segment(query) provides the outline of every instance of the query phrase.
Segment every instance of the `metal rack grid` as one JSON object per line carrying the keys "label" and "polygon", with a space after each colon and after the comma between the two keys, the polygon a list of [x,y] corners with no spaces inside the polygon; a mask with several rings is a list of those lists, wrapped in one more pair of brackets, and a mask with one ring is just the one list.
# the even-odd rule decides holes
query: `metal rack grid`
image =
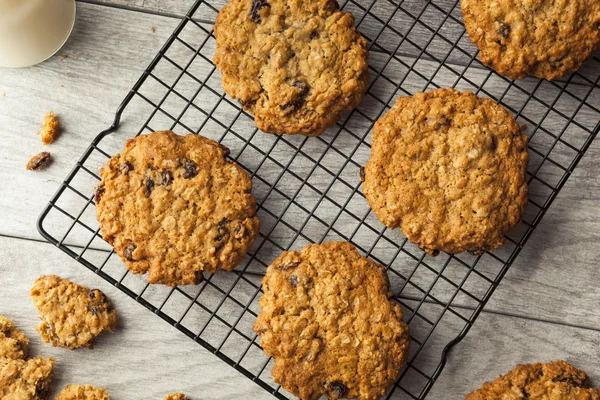
{"label": "metal rack grid", "polygon": [[[347,0],[341,8],[354,14],[357,26],[370,43],[370,86],[364,102],[319,138],[269,135],[257,131],[250,116],[222,92],[220,78],[211,61],[216,46],[211,24],[226,0],[197,0],[119,107],[112,126],[95,139],[44,210],[38,222],[38,230],[48,240],[278,398],[292,397],[275,383],[270,376],[272,361],[265,356],[251,327],[259,310],[260,280],[266,266],[284,250],[301,248],[304,244],[334,240],[350,240],[364,254],[387,266],[393,290],[411,328],[410,360],[386,398],[424,399],[443,369],[448,351],[465,336],[499,283],[600,129],[600,59],[594,57],[576,73],[560,81],[549,82],[530,78],[513,82],[482,66],[464,30],[458,0]],[[386,230],[370,212],[360,188],[357,169],[367,161],[370,149],[370,132],[374,122],[401,96],[435,88],[452,86],[494,99],[515,114],[528,127],[530,158],[528,176],[531,198],[523,224],[507,236],[507,244],[493,253],[428,256],[410,243],[397,231]],[[133,135],[167,128],[180,133],[200,133],[221,142],[231,149],[230,157],[252,175],[262,232],[245,260],[231,273],[216,273],[197,286],[172,288],[148,285],[143,276],[131,275],[102,238],[95,217],[92,188],[99,181],[98,170]]]}

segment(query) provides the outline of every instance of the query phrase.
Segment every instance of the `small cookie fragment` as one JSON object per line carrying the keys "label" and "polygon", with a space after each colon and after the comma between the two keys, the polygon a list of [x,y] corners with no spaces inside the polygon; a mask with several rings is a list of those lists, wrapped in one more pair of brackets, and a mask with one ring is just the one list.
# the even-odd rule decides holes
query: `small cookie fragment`
{"label": "small cookie fragment", "polygon": [[25,169],[32,171],[37,171],[45,168],[49,165],[52,160],[52,155],[48,152],[40,152],[31,158],[27,164]]}
{"label": "small cookie fragment", "polygon": [[259,221],[256,215],[256,200],[252,193],[252,180],[242,168],[226,159],[228,150],[216,142],[198,135],[181,136],[169,131],[160,131],[128,140],[123,152],[112,157],[100,173],[102,179],[95,191],[96,212],[103,238],[113,246],[130,271],[137,274],[148,274],[148,281],[153,284],[178,285],[199,284],[203,278],[202,272],[213,273],[219,270],[232,270],[245,256],[259,233]]}
{"label": "small cookie fragment", "polygon": [[260,300],[261,311],[253,328],[261,338],[261,345],[266,354],[274,358],[275,364],[271,372],[275,381],[291,393],[303,399],[315,400],[323,396],[331,398],[356,398],[363,400],[381,398],[395,381],[408,356],[409,328],[402,320],[403,314],[398,304],[394,301],[385,269],[373,261],[360,255],[354,246],[347,242],[332,242],[307,246],[300,251],[285,252],[269,266],[262,283],[264,294]]}
{"label": "small cookie fragment", "polygon": [[41,357],[37,357],[26,360],[17,360],[0,357],[0,398],[4,400],[45,400],[49,398],[50,394],[49,388],[53,373],[54,363],[54,358],[45,359]]}
{"label": "small cookie fragment", "polygon": [[103,388],[96,388],[90,385],[77,385],[71,384],[66,386],[54,400],[110,400],[110,397],[107,391]]}
{"label": "small cookie fragment", "polygon": [[188,400],[188,399],[184,394],[180,393],[173,393],[175,394],[170,394],[164,399],[167,400]]}
{"label": "small cookie fragment", "polygon": [[587,375],[582,371],[573,367],[565,361],[557,361],[544,364],[539,363],[533,364],[518,365],[515,369],[492,382],[486,382],[482,388],[467,395],[465,400],[493,400],[516,399],[541,400],[600,400],[600,389],[590,388]]}
{"label": "small cookie fragment", "polygon": [[[53,112],[48,111],[45,115],[43,125],[41,131],[37,132],[41,139],[43,144],[47,145],[53,142],[56,138],[58,134],[59,130],[59,123],[56,116]],[[63,59],[67,57],[64,55]]]}
{"label": "small cookie fragment", "polygon": [[75,349],[84,347],[91,348],[95,338],[103,332],[113,332],[117,323],[117,311],[111,309],[111,303],[99,289],[92,290],[56,276],[42,276],[36,280],[30,294],[43,322],[36,327],[44,342],[64,348]]}
{"label": "small cookie fragment", "polygon": [[395,105],[375,124],[370,158],[364,169],[363,190],[370,206],[383,224],[390,228],[400,228],[404,235],[428,254],[435,255],[441,251],[454,254],[467,251],[477,255],[492,250],[505,243],[504,236],[521,222],[528,200],[528,186],[526,180],[526,172],[528,161],[527,136],[523,135],[515,118],[504,108],[487,98],[480,98],[470,92],[443,88],[398,99]]}
{"label": "small cookie fragment", "polygon": [[29,341],[25,334],[18,329],[16,327],[12,321],[0,315],[0,357],[4,357],[12,359],[25,359],[27,352],[27,346]]}
{"label": "small cookie fragment", "polygon": [[343,112],[357,107],[364,97],[368,85],[367,42],[357,29],[352,14],[340,10],[336,0],[300,0],[291,2],[286,0],[231,0],[219,11],[214,28],[217,46],[213,61],[221,72],[224,91],[233,98],[239,100],[245,110],[253,114],[258,128],[266,133],[318,135],[337,122]]}
{"label": "small cookie fragment", "polygon": [[476,44],[480,51],[479,57],[482,63],[492,68],[497,72],[512,79],[521,79],[530,74],[543,79],[558,79],[566,74],[577,70],[594,52],[600,43],[600,3],[596,0],[568,0],[558,1],[542,0],[530,1],[498,0],[494,1],[460,0],[465,26],[471,40]]}

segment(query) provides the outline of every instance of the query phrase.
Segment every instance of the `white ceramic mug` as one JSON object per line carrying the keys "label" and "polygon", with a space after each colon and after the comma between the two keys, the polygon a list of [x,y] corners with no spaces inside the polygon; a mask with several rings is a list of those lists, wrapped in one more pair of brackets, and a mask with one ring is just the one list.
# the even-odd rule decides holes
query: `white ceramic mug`
{"label": "white ceramic mug", "polygon": [[0,67],[21,67],[30,66],[42,62],[57,52],[67,40],[74,26],[76,10],[75,0],[0,0]]}

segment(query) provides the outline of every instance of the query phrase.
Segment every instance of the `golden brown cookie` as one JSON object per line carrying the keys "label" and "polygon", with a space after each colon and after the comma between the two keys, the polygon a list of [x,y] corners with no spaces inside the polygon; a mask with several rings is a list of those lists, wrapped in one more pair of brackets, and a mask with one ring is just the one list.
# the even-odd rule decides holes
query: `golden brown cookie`
{"label": "golden brown cookie", "polygon": [[504,243],[504,235],[520,223],[528,200],[528,188],[525,177],[528,160],[527,137],[521,133],[520,126],[510,113],[489,99],[479,98],[470,92],[462,92],[452,89],[440,89],[407,97],[399,98],[395,105],[375,124],[370,158],[364,169],[363,191],[371,207],[381,222],[390,228],[399,227],[411,242],[418,244],[426,253],[433,254],[442,251],[453,253],[468,251],[477,254],[496,248]]}
{"label": "golden brown cookie", "polygon": [[273,0],[231,0],[218,14],[214,28],[217,46],[214,62],[223,75],[223,86],[226,93],[241,102],[245,110],[253,114],[258,128],[267,133],[318,135],[337,122],[342,112],[357,107],[364,97],[368,82],[367,43],[354,25],[354,17],[349,13],[340,11],[336,0],[299,0],[295,1]]}
{"label": "golden brown cookie", "polygon": [[113,332],[117,323],[117,312],[111,308],[111,303],[99,289],[91,290],[84,286],[79,285],[57,276],[42,276],[36,280],[30,294],[43,322],[36,327],[44,342],[64,348],[75,349],[85,347],[92,347],[93,342],[97,336],[104,332]]}
{"label": "golden brown cookie", "polygon": [[231,270],[243,259],[259,233],[259,221],[256,215],[256,201],[251,192],[252,183],[247,173],[236,164],[226,160],[227,149],[212,140],[196,135],[179,136],[168,130],[141,136],[127,141],[125,151],[112,157],[100,173],[102,180],[96,190],[97,217],[104,239],[112,245],[130,270],[137,274],[149,273],[148,281],[172,286],[200,283],[203,272],[213,273],[220,269]]}
{"label": "golden brown cookie", "polygon": [[535,400],[600,400],[600,391],[589,387],[587,375],[582,371],[577,369],[562,360],[545,364],[540,363],[523,365],[518,365],[514,370],[490,383],[486,382],[482,388],[467,395],[465,400],[518,400],[522,399]]}
{"label": "golden brown cookie", "polygon": [[46,359],[38,357],[27,360],[5,358],[0,356],[0,398],[3,400],[45,400],[49,398],[50,392],[49,386],[52,378],[54,363],[54,358]]}
{"label": "golden brown cookie", "polygon": [[174,394],[170,394],[164,399],[167,400],[188,400],[188,399],[184,394],[180,393],[172,393]]}
{"label": "golden brown cookie", "polygon": [[600,42],[600,2],[596,0],[501,0],[493,1],[461,0],[465,26],[470,38],[480,50],[479,59],[502,75],[515,79],[525,78],[529,74],[546,79],[557,79],[570,72],[576,71],[587,58],[597,49]]}
{"label": "golden brown cookie", "polygon": [[27,346],[29,341],[25,334],[18,330],[12,321],[0,315],[0,358],[3,357],[14,359],[24,359],[27,353]]}
{"label": "golden brown cookie", "polygon": [[308,245],[299,252],[285,252],[269,266],[262,283],[264,294],[260,300],[261,311],[254,326],[266,354],[273,357],[275,362],[272,372],[274,380],[290,392],[304,400],[315,400],[324,395],[332,399],[343,398],[374,399],[381,397],[395,381],[407,358],[409,342],[408,327],[402,320],[402,311],[392,298],[387,274],[382,266],[360,255],[354,246],[347,242]]}
{"label": "golden brown cookie", "polygon": [[110,396],[106,390],[102,388],[96,388],[90,385],[76,385],[72,384],[65,387],[61,392],[54,400],[110,400]]}

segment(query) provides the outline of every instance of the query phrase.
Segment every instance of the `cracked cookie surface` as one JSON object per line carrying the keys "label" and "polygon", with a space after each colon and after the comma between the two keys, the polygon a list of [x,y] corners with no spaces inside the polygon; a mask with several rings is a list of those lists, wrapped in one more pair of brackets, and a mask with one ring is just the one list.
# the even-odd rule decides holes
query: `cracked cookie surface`
{"label": "cracked cookie surface", "polygon": [[467,395],[465,400],[516,400],[520,399],[541,400],[600,400],[600,389],[589,388],[588,377],[584,372],[563,361],[556,361],[545,364],[538,363],[534,364],[518,365],[515,369],[492,382],[486,382],[482,388]]}
{"label": "cracked cookie surface", "polygon": [[323,396],[334,399],[341,398],[376,399],[381,397],[394,382],[407,357],[409,344],[408,327],[402,320],[402,311],[392,298],[388,278],[383,267],[360,255],[354,246],[346,242],[332,242],[320,245],[310,245],[299,251],[285,252],[269,266],[262,283],[264,294],[260,300],[261,311],[254,326],[266,354],[273,357],[275,362],[272,372],[273,378],[287,390],[302,399],[317,399]]}
{"label": "cracked cookie surface", "polygon": [[399,227],[407,238],[429,254],[436,254],[440,251],[455,253],[469,251],[475,254],[493,250],[504,243],[504,235],[520,223],[528,200],[528,189],[525,176],[528,161],[527,140],[515,118],[506,110],[489,99],[479,98],[470,92],[462,92],[452,89],[438,89],[433,91],[400,98],[392,108],[375,124],[370,158],[364,169],[363,190],[369,204],[381,222],[389,228]]}
{"label": "cracked cookie surface", "polygon": [[46,359],[41,357],[37,357],[26,360],[0,357],[0,398],[4,400],[47,400],[50,395],[50,383],[53,375],[54,361],[52,358]]}
{"label": "cracked cookie surface", "polygon": [[128,140],[124,152],[112,157],[100,173],[102,180],[96,190],[97,217],[104,239],[110,243],[130,270],[137,274],[149,273],[147,281],[171,286],[200,283],[203,272],[213,273],[220,269],[231,270],[243,259],[259,233],[259,222],[256,216],[256,201],[251,192],[252,183],[248,174],[237,165],[226,160],[227,149],[212,140],[196,135],[179,136],[169,131],[160,131]]}
{"label": "cracked cookie surface", "polygon": [[31,290],[31,295],[33,302],[39,313],[42,323],[36,327],[44,342],[64,348],[75,349],[85,347],[92,347],[93,342],[97,336],[104,332],[113,332],[117,322],[117,311],[111,309],[111,303],[99,289],[91,290],[84,286],[79,285],[57,276],[42,276],[36,280]]}
{"label": "cracked cookie surface", "polygon": [[570,72],[576,71],[587,58],[597,49],[600,42],[600,3],[596,0],[501,0],[492,1],[461,0],[465,26],[470,38],[480,50],[480,60],[501,74],[513,79],[525,78],[529,74],[546,79],[557,79]]}
{"label": "cracked cookie surface", "polygon": [[0,358],[4,357],[12,359],[24,359],[27,354],[27,346],[29,341],[25,334],[18,329],[13,322],[0,314]]}
{"label": "cracked cookie surface", "polygon": [[342,112],[357,107],[364,97],[368,82],[367,43],[354,25],[354,17],[349,13],[340,11],[336,0],[232,0],[219,12],[214,29],[217,45],[214,62],[223,75],[223,86],[226,93],[241,103],[245,109],[254,115],[256,124],[260,130],[268,133],[318,135],[337,122]]}
{"label": "cracked cookie surface", "polygon": [[110,400],[110,396],[106,390],[102,388],[96,388],[90,385],[76,385],[72,384],[65,387],[55,399],[56,400]]}

